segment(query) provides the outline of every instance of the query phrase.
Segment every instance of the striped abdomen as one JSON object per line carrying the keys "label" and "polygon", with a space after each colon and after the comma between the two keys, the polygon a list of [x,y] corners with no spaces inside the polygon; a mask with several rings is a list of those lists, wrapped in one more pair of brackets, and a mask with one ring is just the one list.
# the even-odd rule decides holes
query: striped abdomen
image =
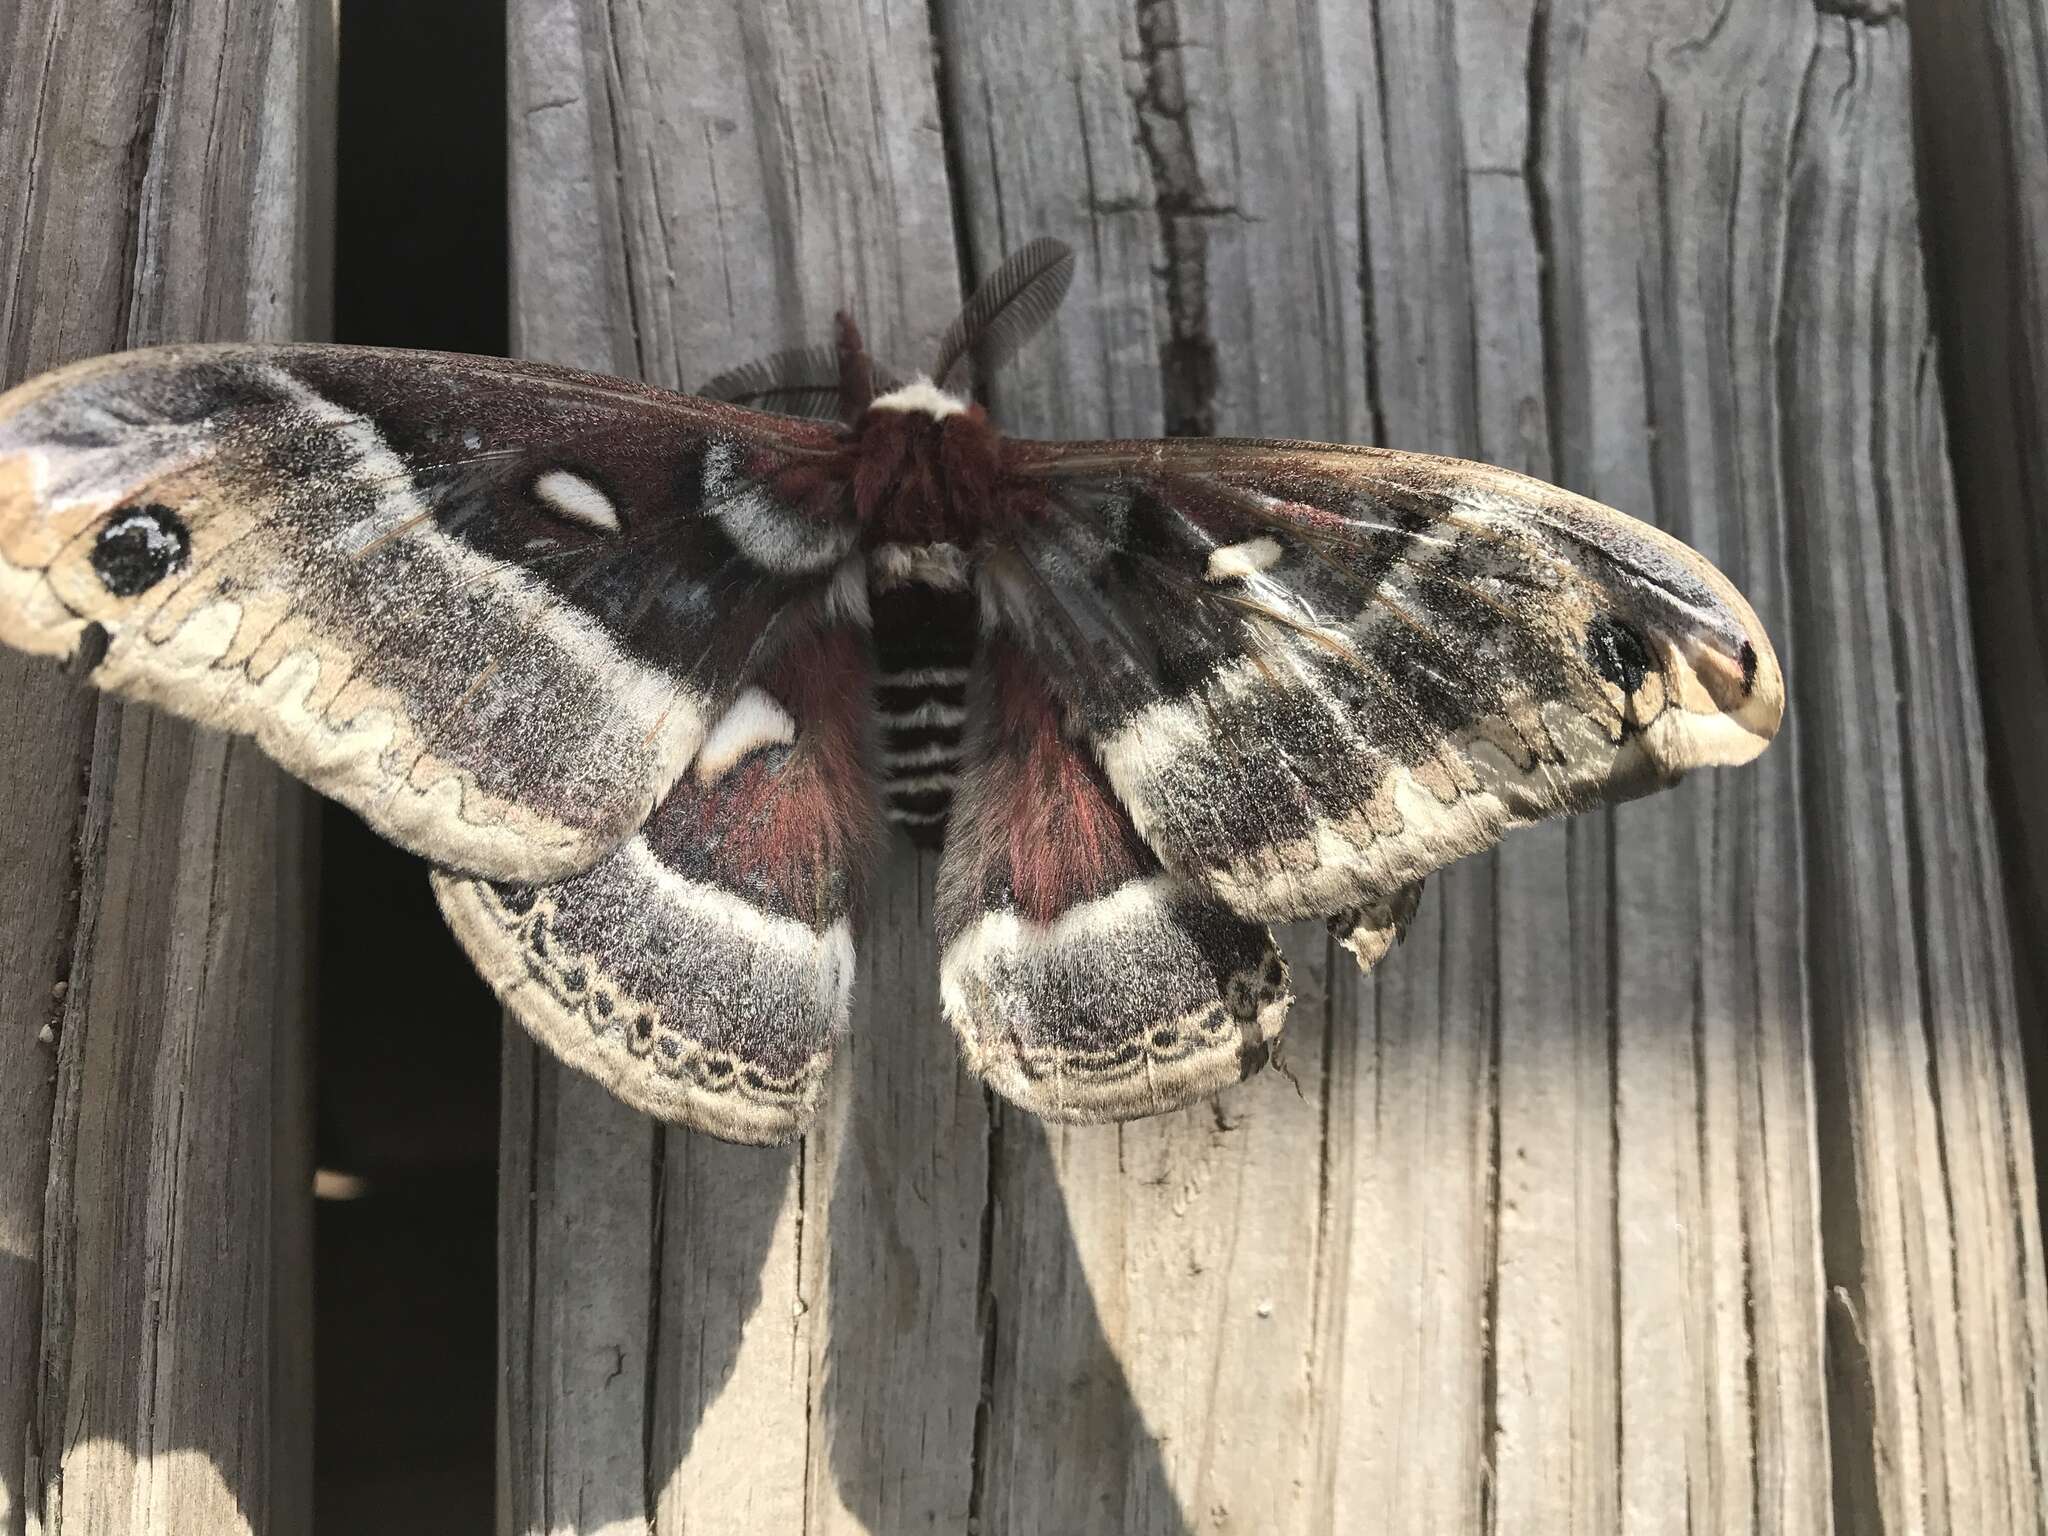
{"label": "striped abdomen", "polygon": [[881,784],[885,812],[922,846],[937,846],[942,839],[960,764],[967,684],[976,646],[977,607],[957,551],[941,544],[913,551],[899,545],[877,549],[869,566],[876,660],[875,698],[879,733]]}

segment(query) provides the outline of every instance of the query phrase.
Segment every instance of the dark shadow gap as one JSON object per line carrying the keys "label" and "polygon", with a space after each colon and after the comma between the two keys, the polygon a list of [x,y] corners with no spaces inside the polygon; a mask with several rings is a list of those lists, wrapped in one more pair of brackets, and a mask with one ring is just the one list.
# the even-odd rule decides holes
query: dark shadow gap
{"label": "dark shadow gap", "polygon": [[[322,1536],[490,1529],[494,1498],[495,1332],[495,1180],[500,1012],[440,920],[421,861],[376,838],[354,815],[329,802],[323,807],[316,1160],[332,1196],[317,1204],[315,1516]],[[503,0],[341,0],[334,336],[340,342],[503,354],[509,346]]]}

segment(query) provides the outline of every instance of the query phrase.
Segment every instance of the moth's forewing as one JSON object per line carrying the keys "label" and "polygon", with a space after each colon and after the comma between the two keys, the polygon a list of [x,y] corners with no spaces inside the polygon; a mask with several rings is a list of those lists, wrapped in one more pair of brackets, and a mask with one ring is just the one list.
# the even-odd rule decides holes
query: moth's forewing
{"label": "moth's forewing", "polygon": [[1009,473],[1041,498],[984,568],[989,609],[1053,680],[1145,841],[1167,868],[1255,921],[1327,916],[1379,903],[1443,864],[1491,845],[1511,826],[1656,789],[1695,767],[1748,761],[1771,739],[1783,709],[1782,679],[1770,644],[1749,605],[1709,562],[1661,532],[1562,490],[1489,466],[1377,450],[1218,441],[1148,444],[1007,444]]}
{"label": "moth's forewing", "polygon": [[688,763],[778,613],[824,586],[852,542],[852,529],[781,507],[764,486],[804,457],[830,448],[829,432],[573,372],[499,360],[347,348],[212,346],[156,349],[82,362],[0,395],[0,640],[26,650],[69,655],[94,625],[107,637],[95,684],[255,739],[278,761],[403,845],[453,868],[504,879],[547,880],[588,867],[637,828]]}

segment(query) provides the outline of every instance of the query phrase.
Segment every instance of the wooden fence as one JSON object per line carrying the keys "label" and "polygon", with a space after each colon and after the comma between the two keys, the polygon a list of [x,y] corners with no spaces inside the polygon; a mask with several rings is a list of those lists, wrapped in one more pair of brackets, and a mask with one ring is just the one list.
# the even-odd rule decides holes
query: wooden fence
{"label": "wooden fence", "polygon": [[[825,1121],[798,1149],[765,1153],[655,1128],[512,1037],[503,1098],[499,1528],[523,1532],[1938,1532],[2047,1532],[2048,1299],[2011,949],[2040,965],[2048,667],[2037,605],[2048,415],[2048,17],[2041,0],[1684,4],[1674,0],[1388,0],[1253,8],[1206,0],[748,4],[511,0],[509,126],[515,347],[677,386],[822,330],[850,302],[885,357],[922,358],[970,278],[1030,235],[1062,235],[1082,256],[1068,310],[990,398],[1017,433],[1267,432],[1464,453],[1527,469],[1653,519],[1706,550],[1748,591],[1780,646],[1793,698],[1784,738],[1755,768],[1528,834],[1435,880],[1408,945],[1367,984],[1310,929],[1291,935],[1299,992],[1284,1067],[1193,1111],[1118,1128],[1051,1128],[997,1106],[958,1069],[937,1008],[929,861],[897,847],[868,929],[848,1062]],[[306,802],[245,747],[87,696],[51,669],[0,654],[0,1127],[0,1531],[307,1530]],[[66,357],[173,336],[317,334],[323,323],[332,16],[320,0],[15,0],[0,17],[0,359],[8,381]]]}

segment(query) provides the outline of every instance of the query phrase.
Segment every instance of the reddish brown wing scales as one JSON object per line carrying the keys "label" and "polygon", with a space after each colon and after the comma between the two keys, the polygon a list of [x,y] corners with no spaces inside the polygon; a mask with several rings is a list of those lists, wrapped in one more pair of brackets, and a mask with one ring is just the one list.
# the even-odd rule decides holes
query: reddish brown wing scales
{"label": "reddish brown wing scales", "polygon": [[980,746],[974,789],[977,799],[965,815],[956,815],[950,841],[958,841],[961,876],[985,893],[1006,890],[1015,911],[1032,922],[1049,923],[1075,904],[1097,899],[1129,881],[1156,873],[1159,866],[1117,803],[1099,767],[1063,728],[1060,709],[1037,666],[1012,646],[996,646],[986,663],[986,739]]}
{"label": "reddish brown wing scales", "polygon": [[647,829],[656,851],[672,867],[748,896],[766,909],[818,927],[849,913],[856,904],[858,874],[866,868],[881,832],[869,741],[872,673],[866,637],[850,625],[836,625],[811,638],[791,641],[755,684],[761,695],[791,721],[793,742],[764,741],[706,784],[694,774],[681,783]]}

